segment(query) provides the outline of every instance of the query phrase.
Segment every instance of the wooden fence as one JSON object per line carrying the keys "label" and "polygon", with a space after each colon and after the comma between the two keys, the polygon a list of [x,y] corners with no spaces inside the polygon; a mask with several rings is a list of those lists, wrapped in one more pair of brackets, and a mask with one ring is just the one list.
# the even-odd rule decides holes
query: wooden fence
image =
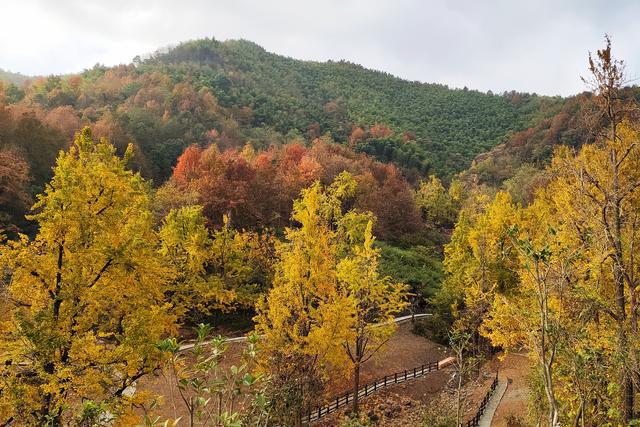
{"label": "wooden fence", "polygon": [[466,427],[478,427],[480,419],[484,413],[487,405],[493,394],[498,384],[498,372],[496,372],[496,375],[489,389],[485,395],[476,413],[473,418],[467,421]]}
{"label": "wooden fence", "polygon": [[[436,361],[416,367],[412,369],[396,372],[390,375],[386,375],[382,378],[378,379],[359,388],[358,393],[359,398],[367,397],[377,391],[390,386],[412,380],[423,376],[430,372],[437,371],[443,364]],[[354,394],[347,391],[347,393],[336,398],[326,405],[313,410],[302,419],[308,424],[318,420],[339,409],[348,405],[353,402]]]}

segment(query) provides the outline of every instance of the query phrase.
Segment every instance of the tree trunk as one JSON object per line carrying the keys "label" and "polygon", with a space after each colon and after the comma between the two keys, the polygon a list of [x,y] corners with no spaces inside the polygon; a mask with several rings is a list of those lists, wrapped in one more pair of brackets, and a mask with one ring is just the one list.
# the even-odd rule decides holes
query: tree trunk
{"label": "tree trunk", "polygon": [[360,381],[360,365],[357,361],[354,366],[354,371],[353,392],[354,396],[352,410],[355,415],[357,415],[359,410],[358,406],[359,404],[358,394]]}
{"label": "tree trunk", "polygon": [[194,427],[194,413],[195,409],[193,405],[193,399],[191,396],[189,399],[190,404],[189,409],[189,425],[190,427]]}
{"label": "tree trunk", "polygon": [[551,366],[544,362],[542,367],[545,389],[549,406],[549,425],[552,427],[560,427],[559,418],[559,410],[554,390],[552,371]]}
{"label": "tree trunk", "polygon": [[458,373],[457,396],[457,412],[456,416],[457,422],[457,426],[461,426],[462,424],[462,397],[461,393],[462,383],[462,360],[460,363],[460,368]]}
{"label": "tree trunk", "polygon": [[623,419],[625,425],[633,418],[633,410],[634,402],[632,378],[630,374],[629,364],[630,354],[626,327],[627,323],[625,290],[624,263],[622,244],[622,222],[621,201],[619,197],[619,186],[617,162],[617,154],[614,149],[611,154],[611,160],[613,168],[613,197],[615,198],[612,237],[611,245],[614,252],[614,257],[613,274],[616,296],[616,300],[618,320],[618,335],[619,355],[623,360],[620,372],[620,380]]}

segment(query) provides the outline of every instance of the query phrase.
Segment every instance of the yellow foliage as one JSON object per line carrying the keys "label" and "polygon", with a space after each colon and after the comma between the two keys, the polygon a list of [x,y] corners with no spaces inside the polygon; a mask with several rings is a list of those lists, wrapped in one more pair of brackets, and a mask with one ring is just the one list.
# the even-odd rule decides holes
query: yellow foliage
{"label": "yellow foliage", "polygon": [[[292,218],[300,227],[286,229],[286,241],[279,244],[277,250],[279,261],[276,267],[274,286],[258,307],[256,331],[264,336],[260,356],[262,368],[271,374],[274,387],[283,379],[283,389],[292,391],[277,397],[277,405],[284,405],[292,418],[281,419],[283,423],[294,423],[301,410],[321,391],[319,385],[333,373],[338,377],[344,376],[346,367],[365,362],[393,332],[394,325],[374,327],[375,323],[388,321],[405,306],[405,287],[378,276],[377,269],[379,251],[373,248],[372,223],[371,215],[352,211],[342,214],[342,201],[355,191],[355,180],[346,172],[338,176],[332,185],[325,189],[318,183],[303,191],[300,199],[295,201]],[[354,341],[370,339],[370,345],[357,354],[353,349]],[[345,353],[345,347],[352,350]]]}
{"label": "yellow foliage", "polygon": [[126,169],[126,159],[131,153],[130,148],[123,159],[116,156],[114,147],[105,141],[95,142],[87,128],[76,136],[75,145],[67,152],[59,155],[53,178],[34,206],[32,219],[38,223],[39,230],[34,240],[22,235],[18,241],[10,242],[2,248],[2,262],[11,274],[8,288],[11,304],[11,319],[3,324],[0,339],[3,350],[0,362],[0,376],[4,381],[0,395],[0,421],[13,417],[28,424],[40,422],[49,416],[53,422],[66,423],[84,398],[117,403],[123,390],[140,376],[156,368],[161,356],[155,345],[163,335],[175,331],[175,318],[163,300],[167,285],[175,272],[162,262],[157,251],[158,238],[153,229],[149,186],[139,175]]}

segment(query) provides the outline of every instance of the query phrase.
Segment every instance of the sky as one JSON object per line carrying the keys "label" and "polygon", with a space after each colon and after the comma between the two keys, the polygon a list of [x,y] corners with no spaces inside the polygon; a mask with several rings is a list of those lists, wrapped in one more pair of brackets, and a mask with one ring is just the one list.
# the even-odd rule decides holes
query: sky
{"label": "sky", "polygon": [[602,47],[605,32],[612,36],[614,54],[626,61],[628,78],[640,77],[640,0],[381,0],[126,0],[0,0],[0,68],[30,75],[45,75],[78,72],[97,63],[112,65],[131,62],[132,58],[181,41],[210,37],[220,40],[243,38],[255,42],[269,51],[299,59],[323,61],[343,59],[407,79],[496,92],[515,90],[550,95],[571,95],[586,89],[579,77],[587,74],[587,53]]}

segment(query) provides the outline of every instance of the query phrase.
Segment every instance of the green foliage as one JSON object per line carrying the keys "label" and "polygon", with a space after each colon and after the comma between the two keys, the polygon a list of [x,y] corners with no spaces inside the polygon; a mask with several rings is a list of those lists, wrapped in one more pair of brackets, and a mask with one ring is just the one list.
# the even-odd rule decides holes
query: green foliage
{"label": "green foliage", "polygon": [[141,70],[161,70],[180,80],[191,77],[204,87],[212,88],[224,106],[250,106],[253,111],[253,127],[269,126],[284,134],[295,128],[304,134],[313,123],[319,124],[321,133],[330,132],[335,140],[345,142],[351,124],[367,126],[383,123],[389,126],[399,135],[406,130],[415,134],[418,142],[403,143],[400,137],[368,142],[362,150],[408,166],[417,166],[422,173],[429,171],[442,176],[459,171],[477,154],[505,141],[508,133],[529,127],[543,104],[559,101],[516,92],[494,95],[471,90],[453,90],[444,85],[410,82],[345,61],[321,63],[300,61],[272,54],[255,44],[244,40],[220,41],[206,39],[184,43],[173,49],[157,54],[142,65]]}
{"label": "green foliage", "polygon": [[[326,134],[341,144],[353,143],[355,149],[396,164],[406,171],[418,175],[434,174],[441,177],[449,177],[465,168],[476,155],[506,141],[511,133],[528,128],[547,116],[550,106],[561,104],[563,100],[513,92],[500,95],[486,94],[478,91],[451,89],[443,85],[412,82],[344,61],[322,63],[296,60],[270,53],[250,42],[242,40],[220,41],[206,39],[183,43],[174,48],[160,51],[147,60],[111,68],[97,66],[78,75],[52,76],[35,80],[28,84],[24,94],[11,87],[5,91],[6,102],[18,102],[47,111],[69,105],[86,124],[109,122],[108,129],[118,128],[141,149],[144,160],[139,165],[145,174],[159,181],[167,179],[177,157],[185,147],[215,140],[226,146],[240,146],[249,141],[261,149],[275,142],[304,137],[309,141]],[[356,141],[351,138],[352,130],[361,126],[369,130]]]}
{"label": "green foliage", "polygon": [[229,312],[239,306],[252,307],[254,302],[268,287],[272,277],[271,268],[270,249],[273,243],[266,233],[261,236],[255,233],[237,231],[229,226],[228,219],[224,217],[224,226],[212,232],[206,227],[201,207],[196,205],[171,210],[164,220],[159,233],[161,241],[160,252],[178,273],[171,288],[172,298],[175,310],[189,321],[199,320],[215,311]]}
{"label": "green foliage", "polygon": [[439,179],[432,175],[429,179],[421,182],[416,193],[416,203],[422,213],[424,219],[436,225],[450,227],[454,224],[459,208],[459,201],[455,200],[446,190]]}
{"label": "green foliage", "polygon": [[[195,329],[197,340],[188,348],[182,349],[175,338],[165,339],[158,344],[158,348],[168,355],[167,367],[169,386],[177,388],[179,396],[187,409],[189,425],[193,426],[195,421],[207,425],[230,427],[239,427],[243,425],[262,425],[267,421],[263,412],[254,410],[262,406],[265,398],[260,387],[264,384],[261,376],[253,372],[258,337],[254,334],[248,336],[246,348],[242,351],[242,363],[225,368],[221,363],[227,350],[227,343],[223,337],[211,337],[211,327],[206,324],[201,324]],[[179,419],[166,421],[177,423]]]}
{"label": "green foliage", "polygon": [[378,242],[377,246],[381,249],[380,270],[382,276],[390,276],[395,280],[399,282],[405,283],[411,287],[411,292],[416,294],[424,298],[429,298],[433,297],[439,288],[443,278],[442,263],[441,265],[440,257],[434,250],[424,246],[417,246],[404,248],[393,246],[383,242]]}

